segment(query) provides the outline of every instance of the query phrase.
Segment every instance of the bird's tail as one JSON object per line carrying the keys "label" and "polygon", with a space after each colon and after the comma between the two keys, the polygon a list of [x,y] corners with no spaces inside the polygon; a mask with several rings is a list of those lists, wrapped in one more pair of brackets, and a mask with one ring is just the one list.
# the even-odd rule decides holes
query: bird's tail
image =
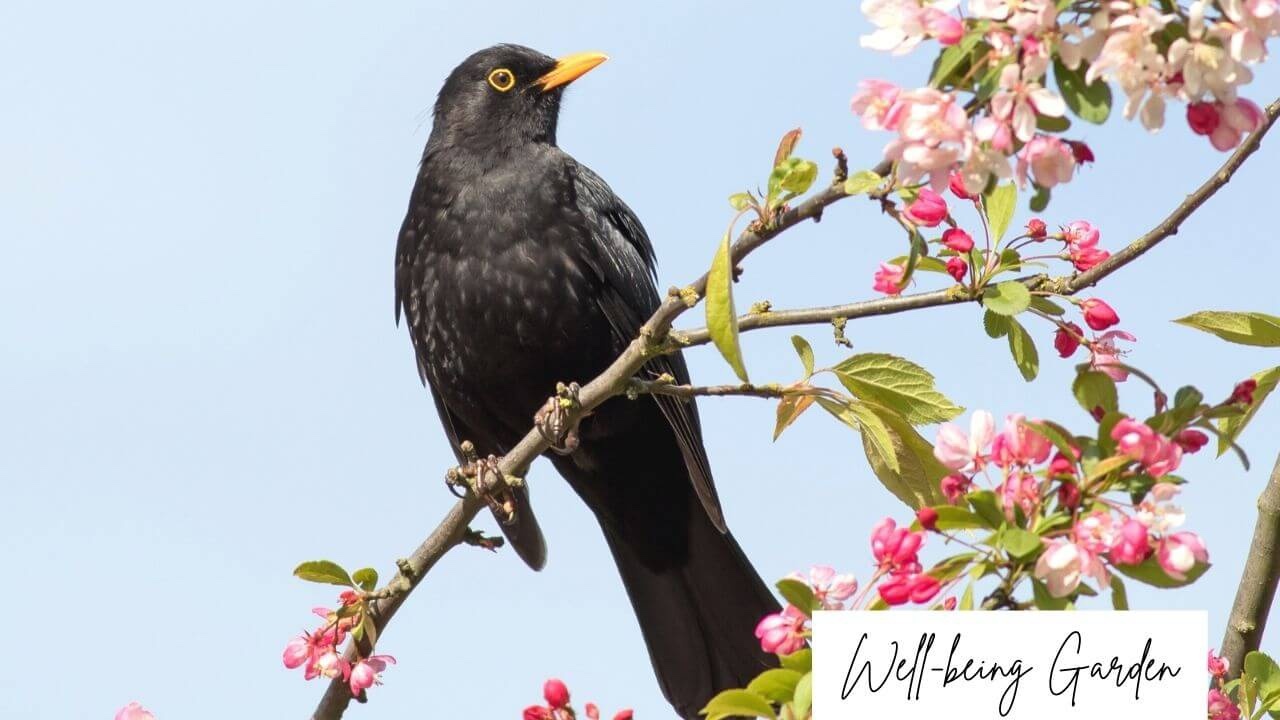
{"label": "bird's tail", "polygon": [[752,631],[764,615],[777,611],[779,606],[730,533],[720,533],[710,522],[698,502],[691,502],[687,553],[682,562],[671,563],[646,557],[645,550],[602,521],[605,535],[638,620],[662,693],[683,718],[696,718],[705,704],[721,690],[744,686],[764,669],[776,666],[776,658],[763,652]]}

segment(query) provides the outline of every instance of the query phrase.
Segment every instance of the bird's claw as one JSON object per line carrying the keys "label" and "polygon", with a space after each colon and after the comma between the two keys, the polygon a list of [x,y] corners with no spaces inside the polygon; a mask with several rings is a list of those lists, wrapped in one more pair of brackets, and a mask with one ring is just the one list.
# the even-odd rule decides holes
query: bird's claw
{"label": "bird's claw", "polygon": [[504,525],[510,525],[516,521],[516,505],[511,489],[512,483],[517,479],[505,477],[500,468],[500,458],[494,455],[479,458],[471,441],[465,441],[460,445],[465,462],[461,465],[450,469],[446,474],[446,485],[455,496],[462,498],[469,492],[484,501]]}
{"label": "bird's claw", "polygon": [[579,397],[580,387],[577,382],[566,385],[558,382],[556,395],[548,399],[544,406],[538,410],[534,417],[535,425],[542,436],[550,445],[550,449],[561,455],[568,455],[575,451],[579,445],[578,424],[581,418],[577,416],[577,411],[580,407]]}

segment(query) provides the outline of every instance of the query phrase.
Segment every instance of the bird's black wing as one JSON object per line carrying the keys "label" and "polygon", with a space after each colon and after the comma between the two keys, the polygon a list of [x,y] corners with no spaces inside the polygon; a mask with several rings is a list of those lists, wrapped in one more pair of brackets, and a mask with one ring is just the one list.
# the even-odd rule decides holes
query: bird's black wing
{"label": "bird's black wing", "polygon": [[[583,257],[598,276],[602,292],[598,295],[602,310],[610,322],[620,349],[636,337],[642,325],[661,303],[656,286],[655,255],[648,236],[637,217],[600,177],[589,169],[569,159],[569,171],[572,175],[578,208],[588,226],[589,237],[594,241],[581,249]],[[724,533],[726,527],[703,444],[697,408],[693,401],[664,395],[652,395],[674,432],[696,493],[715,527]],[[677,384],[689,384],[690,378],[683,356],[679,352],[652,359],[643,370],[650,378],[669,373]]]}
{"label": "bird's black wing", "polygon": [[[448,408],[433,384],[430,369],[421,338],[424,309],[420,305],[422,274],[418,264],[426,229],[417,211],[425,204],[424,190],[420,181],[412,194],[410,209],[402,226],[397,243],[395,265],[395,317],[398,325],[402,311],[406,315],[420,379],[429,390],[454,454],[460,464],[465,461],[460,448],[463,440],[480,440],[474,431],[464,425],[460,418]],[[527,486],[512,489],[517,511],[514,520],[507,522],[495,512],[500,528],[522,560],[534,570],[541,570],[546,564],[546,543],[532,507]]]}

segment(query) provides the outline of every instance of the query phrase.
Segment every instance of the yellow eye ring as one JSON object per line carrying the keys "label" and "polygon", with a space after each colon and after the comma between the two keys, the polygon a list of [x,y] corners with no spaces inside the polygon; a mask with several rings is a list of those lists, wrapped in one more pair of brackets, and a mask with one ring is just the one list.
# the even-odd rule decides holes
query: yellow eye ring
{"label": "yellow eye ring", "polygon": [[516,82],[514,74],[509,70],[505,68],[498,68],[490,72],[487,78],[489,85],[499,92],[506,92],[512,89]]}

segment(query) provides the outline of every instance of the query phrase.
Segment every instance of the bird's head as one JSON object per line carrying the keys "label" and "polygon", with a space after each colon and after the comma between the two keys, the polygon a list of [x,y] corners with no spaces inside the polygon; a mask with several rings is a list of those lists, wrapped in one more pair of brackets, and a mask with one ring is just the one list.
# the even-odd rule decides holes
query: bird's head
{"label": "bird's head", "polygon": [[554,143],[561,96],[566,85],[607,60],[607,56],[597,52],[577,53],[557,59],[522,46],[503,43],[474,53],[452,71],[441,90],[435,106],[432,142],[484,152],[536,142]]}

